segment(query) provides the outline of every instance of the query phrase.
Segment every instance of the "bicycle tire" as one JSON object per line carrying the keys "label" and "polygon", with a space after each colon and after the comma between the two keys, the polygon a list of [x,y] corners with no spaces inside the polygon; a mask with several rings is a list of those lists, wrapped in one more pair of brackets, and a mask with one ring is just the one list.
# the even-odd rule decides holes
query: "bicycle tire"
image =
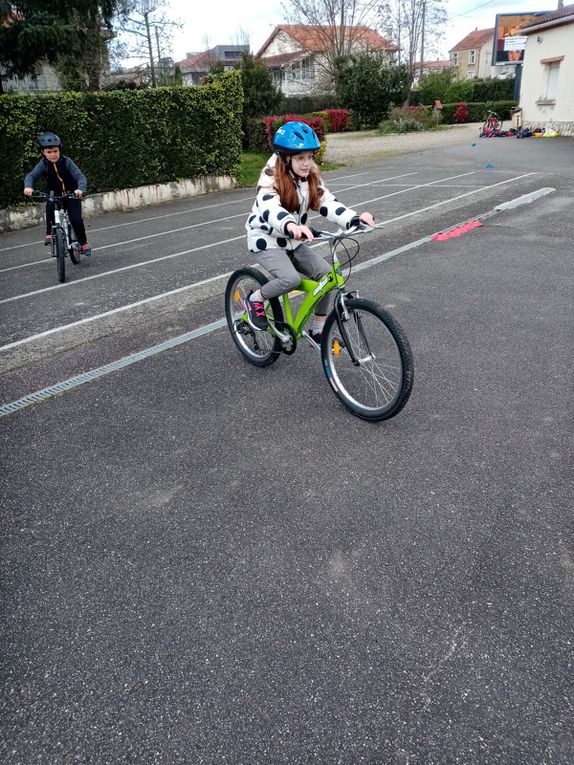
{"label": "bicycle tire", "polygon": [[[246,322],[243,302],[251,292],[256,290],[269,281],[259,270],[251,267],[244,267],[235,271],[228,280],[225,293],[225,314],[230,333],[235,344],[245,359],[250,363],[259,367],[265,367],[275,362],[281,353],[281,342],[269,329],[255,330]],[[266,305],[267,314],[276,322],[283,322],[283,314],[279,300],[275,298],[269,301]]]}
{"label": "bicycle tire", "polygon": [[[356,416],[372,422],[387,420],[400,412],[410,397],[414,380],[414,362],[406,334],[392,315],[372,301],[356,298],[345,301],[350,319],[345,322],[342,345],[335,310],[328,315],[322,337],[321,354],[324,372],[333,391],[344,406]],[[360,363],[357,367],[353,362],[349,350],[349,344]]]}
{"label": "bicycle tire", "polygon": [[59,282],[61,283],[65,282],[65,260],[66,248],[64,232],[59,228],[55,228],[52,235],[53,239],[54,253],[56,258],[58,277]]}

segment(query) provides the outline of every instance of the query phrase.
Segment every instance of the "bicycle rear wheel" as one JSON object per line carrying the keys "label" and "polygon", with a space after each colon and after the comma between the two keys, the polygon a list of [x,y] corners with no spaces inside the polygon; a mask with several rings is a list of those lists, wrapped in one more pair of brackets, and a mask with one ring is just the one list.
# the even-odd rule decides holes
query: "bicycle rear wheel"
{"label": "bicycle rear wheel", "polygon": [[59,228],[53,229],[53,241],[54,253],[56,257],[58,277],[59,282],[61,283],[65,282],[65,260],[66,248],[64,232]]}
{"label": "bicycle rear wheel", "polygon": [[[412,355],[406,335],[394,317],[372,301],[357,298],[346,301],[349,318],[345,323],[342,344],[335,311],[328,316],[322,338],[321,351],[324,372],[336,396],[356,416],[371,421],[386,420],[396,415],[407,403],[414,382],[414,367]],[[358,364],[353,363],[348,348],[352,349]]]}
{"label": "bicycle rear wheel", "polygon": [[[255,365],[261,367],[267,366],[276,361],[281,351],[281,342],[269,329],[259,330],[254,330],[247,322],[243,304],[251,292],[256,291],[269,280],[261,272],[254,268],[244,267],[234,272],[228,280],[225,293],[225,313],[229,329],[234,342],[246,360]],[[283,316],[279,300],[275,298],[265,302],[267,316],[275,322],[283,322]]]}

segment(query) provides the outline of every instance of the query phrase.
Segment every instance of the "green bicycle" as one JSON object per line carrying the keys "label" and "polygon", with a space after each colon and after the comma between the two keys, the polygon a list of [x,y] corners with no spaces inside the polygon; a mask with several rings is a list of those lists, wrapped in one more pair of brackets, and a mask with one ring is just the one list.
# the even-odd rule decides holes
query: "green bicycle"
{"label": "green bicycle", "polygon": [[[294,292],[264,302],[269,326],[262,330],[255,329],[248,323],[244,302],[250,293],[265,284],[269,280],[259,268],[245,266],[233,272],[228,281],[225,293],[225,311],[228,327],[234,342],[246,360],[255,366],[264,367],[274,363],[281,354],[291,355],[296,351],[298,341],[304,338],[312,346],[321,351],[323,370],[335,395],[355,416],[371,421],[382,421],[395,416],[407,403],[413,386],[414,370],[412,354],[406,335],[394,317],[387,311],[372,301],[360,298],[357,292],[346,292],[345,285],[351,273],[351,264],[358,254],[359,242],[352,235],[372,229],[358,224],[349,230],[333,233],[312,229],[317,240],[329,240],[332,267],[319,282],[304,277]],[[336,291],[332,310],[327,318],[319,347],[305,328],[319,300],[332,290]],[[337,250],[345,252],[344,275]],[[294,304],[296,296],[303,297],[298,307]]]}

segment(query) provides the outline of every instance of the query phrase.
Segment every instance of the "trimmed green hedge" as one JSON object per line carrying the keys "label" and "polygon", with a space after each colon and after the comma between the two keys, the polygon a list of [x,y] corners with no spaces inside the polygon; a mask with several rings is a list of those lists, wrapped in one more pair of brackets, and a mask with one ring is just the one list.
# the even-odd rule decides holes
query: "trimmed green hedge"
{"label": "trimmed green hedge", "polygon": [[64,153],[72,158],[87,176],[89,192],[93,193],[214,175],[238,175],[241,151],[243,91],[239,72],[233,71],[208,84],[191,88],[181,87],[134,91],[115,91],[107,93],[70,93],[36,96],[0,96],[0,154],[3,158],[0,169],[0,208],[23,200],[23,178],[40,158],[35,139],[41,132],[49,130],[58,134],[62,140]]}
{"label": "trimmed green hedge", "polygon": [[493,102],[475,102],[473,103],[459,102],[454,103],[442,104],[442,120],[443,124],[454,124],[456,121],[454,117],[458,107],[462,103],[467,107],[469,115],[468,122],[481,122],[485,120],[487,115],[487,111],[491,110],[497,113],[504,120],[509,120],[511,116],[511,109],[517,105],[516,101],[497,101]]}

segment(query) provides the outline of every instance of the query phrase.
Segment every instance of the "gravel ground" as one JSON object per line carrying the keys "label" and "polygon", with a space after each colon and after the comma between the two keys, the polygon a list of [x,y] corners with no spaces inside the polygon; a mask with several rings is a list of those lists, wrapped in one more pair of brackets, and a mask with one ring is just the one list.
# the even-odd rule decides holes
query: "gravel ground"
{"label": "gravel ground", "polygon": [[325,161],[332,163],[359,164],[369,158],[375,159],[390,155],[394,155],[414,152],[471,141],[478,138],[483,123],[470,123],[462,125],[452,125],[438,131],[420,132],[392,135],[379,135],[373,131],[367,132],[350,132],[329,134],[325,156]]}

